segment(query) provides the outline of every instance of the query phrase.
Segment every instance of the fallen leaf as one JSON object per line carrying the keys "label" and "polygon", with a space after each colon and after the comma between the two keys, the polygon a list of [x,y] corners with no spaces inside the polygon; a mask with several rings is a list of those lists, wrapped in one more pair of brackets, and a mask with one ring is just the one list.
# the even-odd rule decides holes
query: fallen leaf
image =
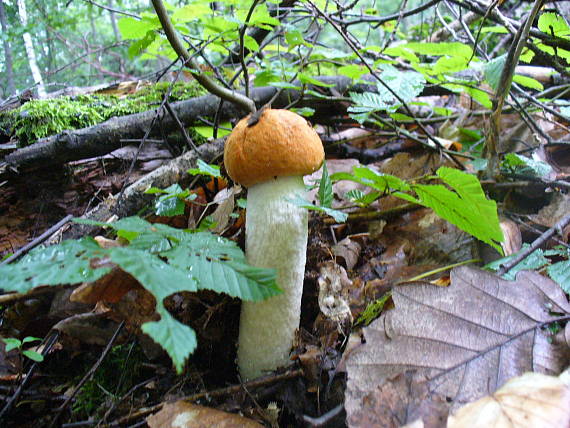
{"label": "fallen leaf", "polygon": [[560,378],[536,373],[525,373],[524,375],[511,379],[502,387],[493,394],[466,405],[461,408],[453,415],[449,417],[447,427],[452,428],[535,428],[566,427],[570,426],[570,387],[563,382]]}
{"label": "fallen leaf", "polygon": [[363,405],[362,399],[389,378],[407,370],[417,370],[428,379],[431,391],[446,397],[454,409],[493,392],[511,378],[528,371],[547,373],[559,373],[568,363],[569,347],[551,342],[548,331],[542,328],[556,319],[551,313],[570,314],[570,307],[564,294],[556,283],[534,272],[519,272],[516,281],[507,281],[485,271],[469,267],[460,267],[451,271],[452,286],[446,288],[420,283],[395,287],[393,291],[394,309],[383,315],[364,330],[365,344],[354,351],[347,360],[348,380],[346,398],[346,406],[349,425],[353,414]]}
{"label": "fallen leaf", "polygon": [[148,417],[147,421],[149,428],[209,428],[213,427],[220,428],[262,428],[262,425],[250,419],[234,414],[225,412],[210,408],[197,405],[180,400],[176,402],[164,404],[161,410],[157,413]]}
{"label": "fallen leaf", "polygon": [[401,426],[403,421],[422,420],[422,427],[439,428],[444,428],[448,415],[448,407],[445,398],[429,391],[427,383],[418,377],[417,373],[411,371],[394,376],[388,380],[363,396],[361,408],[352,409],[348,425],[353,428],[368,428],[372,427],[397,428]]}

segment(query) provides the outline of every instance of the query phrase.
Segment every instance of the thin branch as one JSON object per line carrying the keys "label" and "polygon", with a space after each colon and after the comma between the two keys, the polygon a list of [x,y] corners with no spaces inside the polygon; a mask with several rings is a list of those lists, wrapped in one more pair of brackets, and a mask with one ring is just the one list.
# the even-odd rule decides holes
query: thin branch
{"label": "thin branch", "polygon": [[541,235],[525,250],[521,252],[514,258],[508,262],[504,264],[501,268],[497,273],[497,275],[501,276],[508,272],[541,246],[542,245],[555,234],[565,228],[570,222],[570,214],[567,214],[552,227],[546,231]]}
{"label": "thin branch", "polygon": [[247,111],[252,112],[256,111],[255,103],[249,98],[235,91],[224,88],[219,85],[207,75],[199,72],[200,68],[198,62],[189,54],[178,35],[173,25],[168,16],[165,6],[161,0],[151,0],[168,40],[176,53],[183,58],[185,64],[189,66],[192,76],[206,89],[211,93],[225,100],[238,105]]}

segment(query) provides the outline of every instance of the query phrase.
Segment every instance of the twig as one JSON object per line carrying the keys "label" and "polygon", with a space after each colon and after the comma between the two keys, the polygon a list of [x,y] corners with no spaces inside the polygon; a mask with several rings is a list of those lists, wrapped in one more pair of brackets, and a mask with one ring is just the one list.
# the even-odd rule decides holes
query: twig
{"label": "twig", "polygon": [[188,134],[185,128],[167,100],[166,99],[164,106],[170,115],[176,123],[186,142],[189,147],[190,148],[197,151],[197,147],[193,141]]}
{"label": "twig", "polygon": [[570,214],[567,214],[552,227],[546,231],[535,240],[528,248],[521,252],[515,257],[511,260],[503,265],[497,273],[497,275],[501,276],[508,272],[522,261],[542,245],[556,233],[560,231],[570,223]]}
{"label": "twig", "polygon": [[[271,376],[266,376],[246,382],[242,385],[236,385],[212,391],[205,391],[179,399],[189,402],[194,402],[201,399],[225,396],[239,393],[244,387],[252,389],[273,384],[281,381],[293,379],[303,375],[302,369],[294,369],[284,373]],[[161,410],[165,403],[159,403],[159,404],[139,410],[114,421],[106,425],[101,425],[101,428],[112,428],[122,426],[130,422]]]}
{"label": "twig", "polygon": [[[487,178],[492,178],[496,173],[498,166],[498,157],[502,110],[506,98],[509,93],[515,69],[523,48],[526,44],[527,39],[534,20],[543,3],[543,0],[536,0],[533,7],[524,24],[517,32],[507,55],[499,83],[492,104],[493,110],[489,122],[489,130],[485,147],[485,155],[488,161],[487,173]],[[488,8],[489,13],[493,8]]]}
{"label": "twig", "polygon": [[316,418],[305,415],[303,415],[303,421],[307,423],[311,427],[320,427],[324,426],[344,410],[344,405],[340,404],[326,413]]}
{"label": "twig", "polygon": [[68,215],[61,220],[32,241],[19,249],[13,254],[9,257],[1,262],[0,266],[11,262],[17,259],[38,245],[42,243],[59,230],[73,218],[73,215]]}
{"label": "twig", "polygon": [[199,72],[200,68],[198,63],[188,52],[184,46],[168,16],[167,10],[161,0],[152,0],[152,3],[168,40],[175,51],[179,56],[183,58],[184,62],[189,65],[192,76],[206,89],[211,93],[223,99],[236,104],[248,111],[253,112],[257,109],[253,100],[235,91],[223,87],[219,85],[207,75]]}
{"label": "twig", "polygon": [[61,414],[73,399],[87,381],[92,378],[96,371],[102,363],[105,358],[110,351],[118,335],[124,326],[125,322],[124,321],[120,323],[115,332],[109,341],[106,347],[97,361],[86,374],[79,383],[74,389],[65,402],[57,409],[56,408],[56,413],[50,424],[50,428],[54,426],[58,419]]}

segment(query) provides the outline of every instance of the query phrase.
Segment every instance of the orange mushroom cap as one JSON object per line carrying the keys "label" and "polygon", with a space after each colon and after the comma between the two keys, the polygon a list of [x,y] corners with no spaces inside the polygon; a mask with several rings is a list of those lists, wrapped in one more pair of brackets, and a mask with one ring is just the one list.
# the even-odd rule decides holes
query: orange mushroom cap
{"label": "orange mushroom cap", "polygon": [[324,151],[322,143],[317,133],[304,118],[293,112],[281,109],[265,109],[256,124],[248,126],[249,115],[238,123],[226,141],[224,153],[224,161],[227,172],[234,181],[247,187],[282,176],[308,175],[319,169],[324,159]]}

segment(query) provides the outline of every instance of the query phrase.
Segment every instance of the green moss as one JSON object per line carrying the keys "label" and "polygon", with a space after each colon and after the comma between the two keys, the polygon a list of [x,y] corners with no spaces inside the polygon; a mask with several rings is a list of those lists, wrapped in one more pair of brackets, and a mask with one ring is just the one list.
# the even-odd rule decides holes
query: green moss
{"label": "green moss", "polygon": [[[121,98],[114,95],[83,95],[71,98],[67,96],[54,99],[42,100],[33,100],[25,104],[18,109],[0,113],[0,127],[4,133],[14,135],[18,140],[21,148],[42,138],[60,133],[65,130],[79,129],[95,125],[116,116],[120,116],[147,111],[160,103],[171,85],[169,82],[160,82],[155,84],[146,86],[134,94]],[[196,82],[191,82],[176,82],[172,87],[170,98],[171,102],[187,99],[206,93]]]}

